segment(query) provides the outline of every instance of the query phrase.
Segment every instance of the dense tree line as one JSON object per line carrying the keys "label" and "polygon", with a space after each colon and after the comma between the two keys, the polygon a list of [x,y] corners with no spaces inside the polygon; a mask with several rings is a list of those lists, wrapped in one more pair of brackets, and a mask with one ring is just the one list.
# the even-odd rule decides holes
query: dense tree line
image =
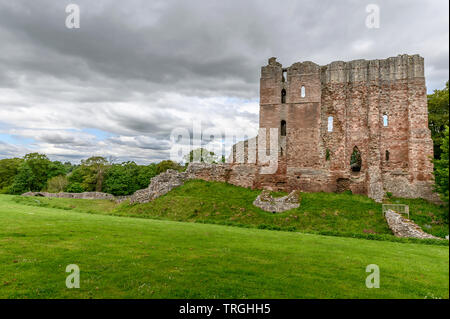
{"label": "dense tree line", "polygon": [[434,164],[435,186],[435,190],[439,193],[441,198],[445,203],[449,204],[449,82],[447,81],[443,90],[435,90],[432,94],[428,95],[428,105],[429,129],[430,127],[434,148]]}
{"label": "dense tree line", "polygon": [[428,95],[428,106],[429,128],[430,128],[434,146],[434,159],[441,159],[441,145],[443,144],[443,140],[445,136],[445,128],[449,126],[449,82],[447,81],[444,89],[440,90],[436,90],[431,94]]}
{"label": "dense tree line", "polygon": [[0,159],[0,193],[13,194],[21,194],[28,191],[69,192],[97,191],[110,193],[114,195],[129,195],[140,189],[146,188],[149,184],[151,178],[169,169],[184,170],[183,166],[168,160],[147,165],[138,165],[134,162],[112,163],[103,157],[91,157],[81,161],[80,165],[74,165],[69,162],[63,163],[56,161],[51,161],[45,154],[29,153],[22,158]]}

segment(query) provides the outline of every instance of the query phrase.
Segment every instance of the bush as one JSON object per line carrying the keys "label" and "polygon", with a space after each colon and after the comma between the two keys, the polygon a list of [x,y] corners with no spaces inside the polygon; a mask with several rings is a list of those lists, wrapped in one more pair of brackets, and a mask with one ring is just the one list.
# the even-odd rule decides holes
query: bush
{"label": "bush", "polygon": [[67,177],[63,175],[59,175],[51,178],[47,181],[47,191],[51,193],[55,193],[62,192],[65,190],[68,185],[68,181]]}
{"label": "bush", "polygon": [[68,185],[65,190],[66,192],[75,193],[80,193],[85,191],[81,184],[77,182],[73,182]]}
{"label": "bush", "polygon": [[442,143],[440,147],[441,151],[440,158],[439,160],[434,160],[435,170],[434,169],[435,181],[435,188],[436,192],[438,192],[440,196],[442,201],[449,205],[449,129],[448,125],[445,129],[444,136],[442,140]]}
{"label": "bush", "polygon": [[181,171],[183,170],[183,166],[182,166],[177,163],[170,160],[165,160],[157,164],[156,169],[156,173],[159,174],[160,174],[168,170],[169,169],[178,170],[176,171]]}

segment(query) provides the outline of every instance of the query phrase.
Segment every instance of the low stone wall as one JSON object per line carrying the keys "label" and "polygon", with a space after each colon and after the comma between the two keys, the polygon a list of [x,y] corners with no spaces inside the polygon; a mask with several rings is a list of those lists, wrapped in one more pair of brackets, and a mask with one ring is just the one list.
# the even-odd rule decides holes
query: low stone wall
{"label": "low stone wall", "polygon": [[282,197],[277,198],[273,198],[268,190],[263,190],[261,194],[257,197],[253,203],[253,205],[260,208],[265,211],[278,213],[286,211],[294,208],[298,208],[300,205],[300,191],[292,191],[289,195]]}
{"label": "low stone wall", "polygon": [[180,172],[173,170],[169,170],[152,178],[148,188],[136,191],[130,198],[130,203],[146,203],[167,193],[174,188],[183,185],[186,180],[199,179],[207,181],[211,181],[226,182],[237,186],[246,187],[253,187],[257,170],[257,166],[253,164],[217,164],[195,163],[190,163],[185,172]]}
{"label": "low stone wall", "polygon": [[152,178],[150,184],[148,188],[139,190],[134,193],[130,198],[130,204],[139,203],[145,203],[153,200],[167,193],[174,188],[183,185],[188,178],[186,172],[180,172],[170,169]]}
{"label": "low stone wall", "polygon": [[393,232],[395,236],[400,237],[408,237],[426,239],[441,239],[443,238],[436,237],[423,231],[419,226],[412,221],[391,210],[387,210],[385,213],[385,217],[389,227]]}
{"label": "low stone wall", "polygon": [[89,199],[101,199],[114,200],[115,198],[113,195],[105,193],[99,192],[92,192],[74,193],[70,193],[62,192],[58,193],[38,192],[28,192],[21,195],[22,196],[38,196],[43,197],[64,198]]}

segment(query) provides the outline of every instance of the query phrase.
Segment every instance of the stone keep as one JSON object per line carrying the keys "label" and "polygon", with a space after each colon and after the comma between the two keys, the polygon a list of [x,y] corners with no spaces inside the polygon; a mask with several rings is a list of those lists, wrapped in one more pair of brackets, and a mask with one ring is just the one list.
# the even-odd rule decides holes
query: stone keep
{"label": "stone keep", "polygon": [[[291,191],[298,190],[311,192],[324,191],[330,192],[350,190],[354,193],[365,194],[380,202],[386,192],[392,192],[395,196],[408,197],[421,197],[437,201],[437,197],[432,191],[433,178],[432,171],[433,144],[428,126],[427,99],[424,72],[424,59],[418,55],[400,55],[382,60],[356,60],[348,62],[336,61],[322,67],[312,62],[299,62],[285,68],[273,58],[269,58],[268,65],[261,68],[260,91],[260,128],[278,128],[278,171],[274,174],[256,174],[252,182],[254,188]],[[247,142],[234,145],[230,161],[236,164],[237,145],[245,145],[243,152],[248,152]],[[351,160],[355,153],[360,160],[356,168],[351,165]],[[246,153],[244,163],[249,158]]]}

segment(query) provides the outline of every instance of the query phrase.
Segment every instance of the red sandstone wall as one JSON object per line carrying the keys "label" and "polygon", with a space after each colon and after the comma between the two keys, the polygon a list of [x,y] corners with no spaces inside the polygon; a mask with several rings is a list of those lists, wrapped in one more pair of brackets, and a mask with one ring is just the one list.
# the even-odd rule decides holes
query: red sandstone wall
{"label": "red sandstone wall", "polygon": [[[349,188],[354,192],[366,194],[379,201],[387,190],[397,196],[435,198],[431,191],[432,177],[432,142],[428,125],[426,91],[422,57],[403,55],[383,60],[357,60],[349,62],[336,61],[321,67],[311,62],[297,63],[285,69],[273,59],[261,71],[260,108],[260,128],[279,128],[281,120],[287,121],[287,136],[279,139],[280,147],[285,148],[279,162],[279,168],[275,174],[268,176],[259,176],[256,172],[253,187],[276,189],[311,191],[334,191]],[[350,171],[350,157],[355,145],[362,153],[362,170],[358,173]],[[327,132],[328,116],[333,116],[333,132]],[[281,89],[286,89],[286,102],[281,102]],[[388,115],[388,127],[383,126],[383,113]],[[301,86],[306,87],[306,97],[301,96]],[[330,150],[330,161],[325,160],[326,149]],[[283,80],[283,71],[287,72],[287,80]],[[386,150],[389,150],[389,160],[386,159]]]}

